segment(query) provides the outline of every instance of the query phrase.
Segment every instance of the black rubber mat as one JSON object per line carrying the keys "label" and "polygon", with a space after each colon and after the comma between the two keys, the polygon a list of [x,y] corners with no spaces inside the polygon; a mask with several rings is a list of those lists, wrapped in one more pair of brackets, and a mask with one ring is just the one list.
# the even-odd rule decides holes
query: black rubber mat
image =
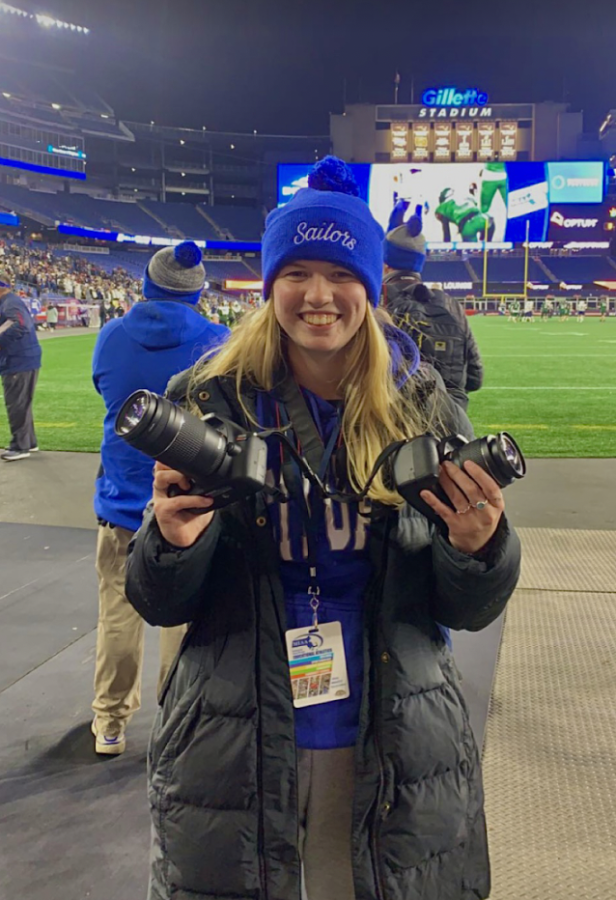
{"label": "black rubber mat", "polygon": [[146,747],[154,712],[158,657],[157,633],[148,628],[143,680],[143,707],[129,728],[127,753],[117,759],[95,756],[90,728],[97,606],[96,576],[94,568],[95,530],[0,524],[0,720],[4,724],[0,735],[0,898],[26,897],[30,900],[137,900],[146,896],[149,840],[149,819],[146,800]]}
{"label": "black rubber mat", "polygon": [[[4,724],[0,738],[0,900],[23,897],[34,900],[139,900],[146,896],[149,840],[149,819],[146,800],[146,753],[148,736],[154,714],[158,658],[157,633],[147,628],[142,696],[144,705],[128,730],[128,749],[121,758],[96,757],[90,731],[97,600],[94,560],[96,532],[91,530],[0,523],[0,720]],[[502,625],[500,620],[480,634],[454,634],[454,649],[476,733],[482,740]]]}

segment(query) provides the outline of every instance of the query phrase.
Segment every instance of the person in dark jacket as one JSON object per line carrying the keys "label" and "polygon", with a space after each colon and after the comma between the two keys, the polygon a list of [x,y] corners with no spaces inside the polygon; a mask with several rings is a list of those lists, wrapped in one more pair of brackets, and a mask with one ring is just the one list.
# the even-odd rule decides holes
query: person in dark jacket
{"label": "person in dark jacket", "polygon": [[11,436],[9,447],[2,455],[2,459],[7,462],[28,458],[31,452],[39,450],[34,428],[32,408],[35,389],[41,364],[41,349],[32,317],[23,300],[12,291],[12,279],[8,271],[0,270],[0,373]]}
{"label": "person in dark jacket", "polygon": [[[125,729],[140,705],[141,673],[144,642],[144,622],[126,600],[124,589],[124,568],[129,541],[140,526],[144,508],[152,496],[152,460],[126,443],[114,431],[114,421],[124,402],[133,391],[144,388],[156,392],[163,391],[170,377],[195,362],[203,352],[225,340],[229,330],[207,322],[195,309],[205,278],[200,249],[192,242],[159,250],[149,262],[143,281],[144,302],[136,304],[125,316],[111,320],[99,333],[93,357],[93,381],[106,406],[100,470],[96,483],[94,506],[99,523],[96,566],[99,580],[99,611],[93,709],[95,716],[92,727],[96,752],[111,755],[122,753],[126,745]],[[160,644],[160,682],[164,678],[183,637],[184,629],[162,629]]]}
{"label": "person in dark jacket", "polygon": [[[156,463],[153,502],[132,545],[127,568],[127,597],[152,625],[192,624],[163,690],[149,748],[149,796],[154,828],[149,900],[185,897],[300,900],[302,875],[308,900],[476,900],[489,896],[490,880],[479,756],[446,637],[448,628],[482,630],[502,612],[519,576],[520,542],[504,517],[503,496],[497,484],[477,466],[444,466],[439,479],[453,506],[442,504],[430,491],[421,495],[446,524],[443,533],[401,499],[387,473],[379,472],[364,501],[340,502],[306,481],[293,458],[271,434],[268,441],[268,491],[212,513],[208,496],[168,496],[169,486],[190,487],[183,474]],[[382,281],[382,233],[343,163],[327,157],[310,173],[309,186],[268,217],[262,248],[265,306],[243,317],[224,348],[169,384],[169,397],[199,414],[213,413],[249,430],[286,427],[290,440],[311,459],[327,488],[358,492],[385,446],[437,429],[472,434],[466,414],[439,387],[440,377],[420,362],[416,346],[377,309]]]}
{"label": "person in dark jacket", "polygon": [[383,289],[384,305],[398,326],[409,334],[419,346],[422,357],[433,365],[441,375],[451,396],[466,409],[468,405],[468,393],[479,390],[483,382],[483,368],[478,347],[461,304],[441,290],[430,289],[422,282],[421,275],[426,256],[426,242],[421,230],[421,206],[406,223],[404,219],[408,209],[408,201],[400,200],[392,213],[384,245],[385,273]]}

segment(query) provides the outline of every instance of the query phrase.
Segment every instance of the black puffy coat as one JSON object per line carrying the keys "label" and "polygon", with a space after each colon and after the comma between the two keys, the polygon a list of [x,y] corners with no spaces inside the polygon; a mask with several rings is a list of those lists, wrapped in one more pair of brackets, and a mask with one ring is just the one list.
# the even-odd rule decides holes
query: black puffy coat
{"label": "black puffy coat", "polygon": [[483,382],[483,368],[478,347],[461,304],[442,291],[430,289],[420,281],[415,273],[396,271],[387,276],[383,285],[385,306],[398,327],[411,336],[419,347],[422,358],[434,366],[441,375],[451,396],[466,409],[468,402],[468,393],[480,389]]}
{"label": "black puffy coat", "polygon": [[[207,531],[189,549],[179,550],[166,544],[150,511],[133,543],[127,571],[127,598],[150,624],[168,626],[192,622],[179,658],[163,690],[149,749],[149,798],[155,828],[149,900],[300,900],[296,755],[293,707],[285,648],[285,604],[279,576],[278,549],[271,536],[266,501],[260,496],[217,513]],[[372,521],[369,541],[376,574],[365,592],[365,679],[356,755],[352,847],[356,900],[478,900],[489,896],[490,880],[479,754],[470,725],[455,664],[436,623],[477,632],[492,622],[503,610],[519,575],[520,547],[516,536],[503,518],[484,562],[456,551],[415,511],[407,507]],[[218,379],[202,386],[195,395],[202,409],[243,422],[232,386]],[[451,431],[468,431],[468,422],[460,411]],[[186,381],[174,384],[178,397],[185,396]]]}

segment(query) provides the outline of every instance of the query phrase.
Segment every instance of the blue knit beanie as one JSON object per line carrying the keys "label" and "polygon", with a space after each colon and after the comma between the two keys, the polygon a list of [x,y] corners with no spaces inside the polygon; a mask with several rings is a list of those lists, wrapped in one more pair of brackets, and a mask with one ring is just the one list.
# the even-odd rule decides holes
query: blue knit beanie
{"label": "blue knit beanie", "polygon": [[185,241],[174,247],[166,247],[158,251],[150,260],[144,273],[142,290],[144,298],[150,300],[174,300],[195,305],[198,302],[205,283],[205,270],[202,264],[202,252],[193,241]]}
{"label": "blue knit beanie", "polygon": [[384,244],[384,261],[389,267],[399,270],[421,273],[426,259],[426,240],[422,233],[422,206],[416,206],[414,215],[405,223],[404,217],[409,205],[409,201],[403,200],[398,200],[391,215]]}
{"label": "blue knit beanie", "polygon": [[265,231],[262,241],[262,265],[264,284],[264,299],[269,299],[275,278],[283,267],[291,262],[304,259],[330,262],[342,266],[355,274],[365,287],[369,301],[375,306],[379,303],[383,273],[383,230],[371,213],[368,206],[359,196],[359,189],[351,171],[342,160],[328,156],[315,165],[308,179],[309,187],[298,191],[286,205],[271,212],[267,218]]}

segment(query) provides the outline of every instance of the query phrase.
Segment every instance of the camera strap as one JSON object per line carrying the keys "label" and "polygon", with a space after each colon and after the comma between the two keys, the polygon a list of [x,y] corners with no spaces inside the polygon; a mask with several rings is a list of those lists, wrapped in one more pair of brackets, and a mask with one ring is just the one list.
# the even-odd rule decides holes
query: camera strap
{"label": "camera strap", "polygon": [[[283,406],[279,413],[286,420],[282,423],[290,426],[301,446],[303,454],[311,467],[323,481],[340,435],[340,423],[335,428],[325,446],[305,399],[295,379],[288,373],[278,387],[277,394]],[[297,501],[301,512],[308,551],[309,581],[308,592],[313,613],[313,627],[318,628],[318,611],[320,591],[317,576],[317,547],[319,523],[322,510],[313,509],[308,498],[304,493],[302,474],[298,466],[290,457],[288,452],[284,452],[282,463],[283,479],[288,489]]]}
{"label": "camera strap", "polygon": [[314,472],[320,471],[324,449],[323,441],[297,382],[288,372],[277,388],[277,394],[286,409],[292,428],[301,444],[303,453]]}

